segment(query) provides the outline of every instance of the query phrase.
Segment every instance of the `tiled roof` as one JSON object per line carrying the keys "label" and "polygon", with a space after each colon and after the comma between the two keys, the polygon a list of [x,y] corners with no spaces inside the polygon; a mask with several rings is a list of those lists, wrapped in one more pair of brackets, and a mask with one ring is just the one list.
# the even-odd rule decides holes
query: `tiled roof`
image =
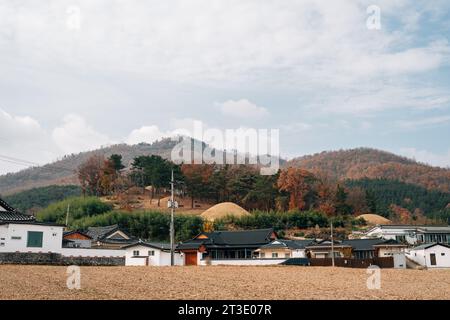
{"label": "tiled roof", "polygon": [[89,236],[94,240],[102,240],[108,236],[110,234],[117,230],[119,230],[119,226],[117,224],[115,225],[108,226],[102,227],[89,227],[86,233]]}
{"label": "tiled roof", "polygon": [[352,247],[354,251],[367,251],[374,250],[373,246],[376,245],[382,244],[386,242],[386,240],[382,239],[354,239],[350,240],[343,240],[342,243],[348,245]]}
{"label": "tiled roof", "polygon": [[12,222],[29,221],[33,221],[36,219],[32,216],[23,214],[19,212],[12,207],[4,201],[5,200],[0,199],[0,222]]}
{"label": "tiled roof", "polygon": [[280,248],[299,249],[303,249],[314,242],[314,240],[285,240],[279,239],[281,240],[276,240],[271,242],[271,243],[261,246],[261,249],[271,249]]}
{"label": "tiled roof", "polygon": [[209,233],[203,233],[193,239],[178,245],[178,248],[183,249],[198,249],[202,245],[212,248],[217,247],[256,247],[256,248],[269,243],[272,241],[271,236],[274,232],[273,229],[257,229],[259,230],[237,231],[217,231]]}
{"label": "tiled roof", "polygon": [[148,242],[138,241],[126,246],[122,247],[122,249],[130,248],[132,247],[139,246],[139,245],[147,247],[152,248],[163,250],[171,250],[170,243],[160,243]]}

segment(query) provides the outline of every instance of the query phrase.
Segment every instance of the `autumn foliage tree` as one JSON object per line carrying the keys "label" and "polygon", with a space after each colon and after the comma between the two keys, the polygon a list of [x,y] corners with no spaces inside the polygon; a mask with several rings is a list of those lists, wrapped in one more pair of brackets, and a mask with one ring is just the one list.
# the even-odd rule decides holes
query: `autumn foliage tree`
{"label": "autumn foliage tree", "polygon": [[215,168],[211,165],[203,164],[183,164],[181,167],[181,171],[184,177],[184,182],[186,186],[188,195],[191,197],[191,207],[194,208],[194,203],[195,199],[200,197],[208,192],[208,185],[212,176]]}
{"label": "autumn foliage tree", "polygon": [[84,195],[88,194],[89,195],[101,196],[110,194],[118,191],[125,182],[119,171],[124,168],[121,162],[121,156],[117,155],[114,155],[107,159],[100,155],[95,155],[91,157],[78,168],[78,176],[82,189]]}
{"label": "autumn foliage tree", "polygon": [[105,160],[103,156],[95,155],[91,157],[78,168],[78,176],[82,189],[84,196],[85,194],[99,196],[103,195],[103,189],[102,185],[103,175],[103,171]]}
{"label": "autumn foliage tree", "polygon": [[289,210],[295,209],[304,210],[306,207],[306,198],[312,190],[312,184],[316,179],[312,173],[306,170],[297,168],[288,168],[288,169],[281,171],[277,184],[280,191],[285,191],[289,193],[290,200],[289,201]]}

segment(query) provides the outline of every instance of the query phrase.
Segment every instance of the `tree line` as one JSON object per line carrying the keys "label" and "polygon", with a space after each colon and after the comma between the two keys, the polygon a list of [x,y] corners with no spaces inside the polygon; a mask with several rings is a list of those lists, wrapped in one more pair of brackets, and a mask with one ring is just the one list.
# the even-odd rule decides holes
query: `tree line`
{"label": "tree line", "polygon": [[166,194],[170,186],[171,171],[173,170],[177,189],[181,196],[190,197],[192,209],[194,205],[194,200],[205,200],[217,203],[229,201],[236,203],[249,210],[281,211],[296,210],[302,211],[309,210],[316,210],[329,216],[352,215],[355,211],[349,200],[348,189],[343,185],[299,168],[289,168],[279,171],[276,175],[268,176],[260,175],[257,167],[250,165],[229,165],[185,164],[177,165],[157,155],[135,157],[130,168],[126,170],[120,155],[113,155],[106,159],[101,156],[93,156],[79,167],[78,175],[84,195],[104,196],[123,192],[133,187],[149,189],[152,199],[156,197],[159,201]]}

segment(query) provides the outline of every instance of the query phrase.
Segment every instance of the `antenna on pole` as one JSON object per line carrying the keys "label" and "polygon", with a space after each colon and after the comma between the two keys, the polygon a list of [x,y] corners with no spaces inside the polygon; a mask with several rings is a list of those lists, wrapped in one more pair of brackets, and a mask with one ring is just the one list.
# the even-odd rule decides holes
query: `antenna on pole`
{"label": "antenna on pole", "polygon": [[334,244],[333,227],[333,222],[331,219],[331,247],[332,263],[332,267],[335,267],[335,263],[334,248]]}
{"label": "antenna on pole", "polygon": [[65,224],[67,228],[68,224],[70,211],[70,202],[67,207],[66,218]]}

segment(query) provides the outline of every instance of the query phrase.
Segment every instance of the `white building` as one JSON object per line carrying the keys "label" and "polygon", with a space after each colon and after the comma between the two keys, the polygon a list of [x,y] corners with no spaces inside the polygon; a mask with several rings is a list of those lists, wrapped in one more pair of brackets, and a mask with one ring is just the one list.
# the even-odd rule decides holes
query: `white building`
{"label": "white building", "polygon": [[450,246],[443,244],[433,243],[431,244],[427,244],[421,245],[411,249],[407,253],[407,258],[424,267],[429,268],[450,268]]}
{"label": "white building", "polygon": [[313,240],[285,240],[277,239],[266,245],[261,246],[259,249],[255,250],[255,253],[257,253],[259,259],[279,259],[302,258],[306,258],[306,246],[314,242]]}
{"label": "white building", "polygon": [[378,225],[367,231],[364,236],[366,238],[382,238],[388,240],[395,240],[401,242],[405,242],[411,245],[415,245],[425,243],[446,243],[450,244],[450,226],[438,226],[392,225]]}
{"label": "white building", "polygon": [[48,223],[37,222],[34,217],[22,214],[13,208],[4,201],[0,199],[0,252],[24,252],[61,253],[63,230],[64,226]]}
{"label": "white building", "polygon": [[[140,241],[134,244],[129,245],[124,247],[123,250],[125,250],[125,266],[171,266],[171,259],[170,244],[162,243],[148,243]],[[175,265],[181,266],[184,265],[184,258],[182,253],[176,251],[174,258]]]}

